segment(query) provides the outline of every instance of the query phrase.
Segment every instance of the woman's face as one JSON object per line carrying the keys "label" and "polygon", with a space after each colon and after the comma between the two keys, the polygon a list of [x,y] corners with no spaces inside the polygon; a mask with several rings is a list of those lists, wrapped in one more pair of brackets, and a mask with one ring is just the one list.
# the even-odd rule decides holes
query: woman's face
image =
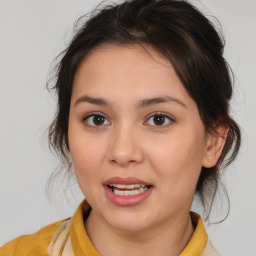
{"label": "woman's face", "polygon": [[75,76],[73,87],[70,110],[68,136],[71,155],[77,179],[80,187],[87,200],[93,209],[91,213],[96,215],[106,224],[122,230],[142,230],[168,220],[187,215],[191,205],[201,168],[207,161],[207,156],[209,140],[198,112],[197,105],[187,93],[170,63],[152,48],[147,47],[147,51],[138,46],[116,46],[102,45],[91,51],[81,64]]}

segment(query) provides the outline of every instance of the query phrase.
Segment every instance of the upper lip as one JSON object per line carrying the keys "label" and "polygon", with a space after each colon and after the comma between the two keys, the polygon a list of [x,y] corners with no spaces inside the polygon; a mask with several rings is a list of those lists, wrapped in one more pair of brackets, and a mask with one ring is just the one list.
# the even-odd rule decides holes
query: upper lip
{"label": "upper lip", "polygon": [[104,185],[115,184],[126,184],[124,185],[136,184],[151,185],[153,185],[149,183],[142,180],[138,179],[134,177],[113,177],[109,179],[108,179],[103,183]]}

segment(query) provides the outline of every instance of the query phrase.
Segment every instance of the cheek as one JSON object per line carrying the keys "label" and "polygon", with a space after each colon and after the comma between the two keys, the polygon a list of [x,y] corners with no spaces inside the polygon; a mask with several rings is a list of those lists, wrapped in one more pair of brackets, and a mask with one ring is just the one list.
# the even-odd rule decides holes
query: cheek
{"label": "cheek", "polygon": [[70,150],[72,161],[74,166],[75,172],[78,178],[84,176],[92,176],[96,174],[98,169],[99,169],[101,161],[101,150],[103,149],[95,144],[90,144],[90,140],[84,140],[80,138],[79,142],[78,140],[70,142]]}
{"label": "cheek", "polygon": [[103,152],[104,151],[103,146],[104,144],[102,140],[99,141],[90,134],[85,132],[81,125],[77,125],[71,122],[69,125],[69,144],[70,152],[77,180],[81,188],[90,185],[90,181],[96,180],[97,177],[99,177],[99,172],[101,164],[102,164]]}
{"label": "cheek", "polygon": [[97,165],[97,157],[99,157],[99,154],[97,154],[98,150],[92,145],[93,146],[89,146],[88,141],[84,142],[84,144],[82,140],[78,141],[72,141],[72,143],[70,143],[70,150],[72,159],[75,169],[75,170],[79,170],[79,171],[84,168],[89,169],[90,169],[94,166]]}
{"label": "cheek", "polygon": [[177,134],[168,140],[163,141],[152,153],[150,158],[151,160],[151,164],[156,172],[159,182],[159,186],[163,193],[169,193],[169,196],[178,198],[192,196],[194,195],[194,191],[200,174],[202,164],[203,152],[203,140],[198,139],[201,137],[193,136],[184,136],[183,134],[180,136]]}
{"label": "cheek", "polygon": [[97,143],[91,143],[91,139],[87,138],[80,137],[79,139],[75,138],[70,139],[70,151],[71,155],[77,182],[82,192],[87,199],[88,203],[92,203],[92,201],[96,200],[95,196],[96,197],[100,194],[99,185],[101,185],[101,179],[98,177],[101,177],[102,155],[102,147],[98,146]]}

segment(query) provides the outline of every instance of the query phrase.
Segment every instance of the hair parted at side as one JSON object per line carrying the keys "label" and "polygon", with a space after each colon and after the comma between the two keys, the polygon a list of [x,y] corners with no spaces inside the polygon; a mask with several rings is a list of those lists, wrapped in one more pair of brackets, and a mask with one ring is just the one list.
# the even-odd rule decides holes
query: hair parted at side
{"label": "hair parted at side", "polygon": [[187,1],[171,0],[129,0],[121,3],[108,5],[101,9],[97,9],[93,14],[80,28],[66,49],[61,54],[56,73],[56,82],[52,89],[56,90],[58,101],[56,116],[49,129],[49,143],[60,155],[70,171],[71,162],[69,156],[68,131],[69,110],[74,76],[81,62],[91,50],[103,43],[122,45],[150,45],[169,60],[187,91],[197,104],[200,116],[207,132],[216,132],[215,129],[219,124],[228,126],[229,130],[223,151],[216,165],[211,168],[202,168],[196,190],[205,208],[210,212],[213,200],[220,183],[220,170],[230,164],[236,157],[240,147],[241,135],[239,127],[229,114],[229,105],[233,92],[231,75],[232,73],[223,56],[224,44],[221,34],[217,32],[213,25],[203,14]]}

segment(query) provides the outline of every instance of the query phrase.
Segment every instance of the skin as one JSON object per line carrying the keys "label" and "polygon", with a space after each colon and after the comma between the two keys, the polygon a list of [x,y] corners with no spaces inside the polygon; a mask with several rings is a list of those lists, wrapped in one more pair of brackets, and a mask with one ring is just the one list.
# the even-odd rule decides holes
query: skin
{"label": "skin", "polygon": [[[146,46],[147,51],[139,46],[116,46],[104,44],[91,51],[79,66],[74,79],[71,101],[68,132],[70,151],[78,183],[88,202],[92,206],[92,210],[85,224],[86,231],[96,249],[103,255],[179,255],[185,247],[193,233],[193,229],[189,213],[198,179],[202,166],[210,167],[215,165],[221,153],[225,140],[215,134],[207,134],[200,118],[197,105],[187,93],[168,60],[151,47]],[[137,205],[122,207],[115,205],[107,198],[103,185],[104,181],[114,176],[123,177],[135,177],[153,185],[153,189],[149,197]],[[168,96],[176,100],[138,108],[138,104],[140,100]],[[97,98],[102,98],[109,102],[110,106],[100,106],[83,101],[81,97],[86,96]],[[92,118],[84,118],[93,112],[105,117],[102,124],[94,123]],[[153,117],[161,112],[165,116],[163,124],[156,123]]]}

